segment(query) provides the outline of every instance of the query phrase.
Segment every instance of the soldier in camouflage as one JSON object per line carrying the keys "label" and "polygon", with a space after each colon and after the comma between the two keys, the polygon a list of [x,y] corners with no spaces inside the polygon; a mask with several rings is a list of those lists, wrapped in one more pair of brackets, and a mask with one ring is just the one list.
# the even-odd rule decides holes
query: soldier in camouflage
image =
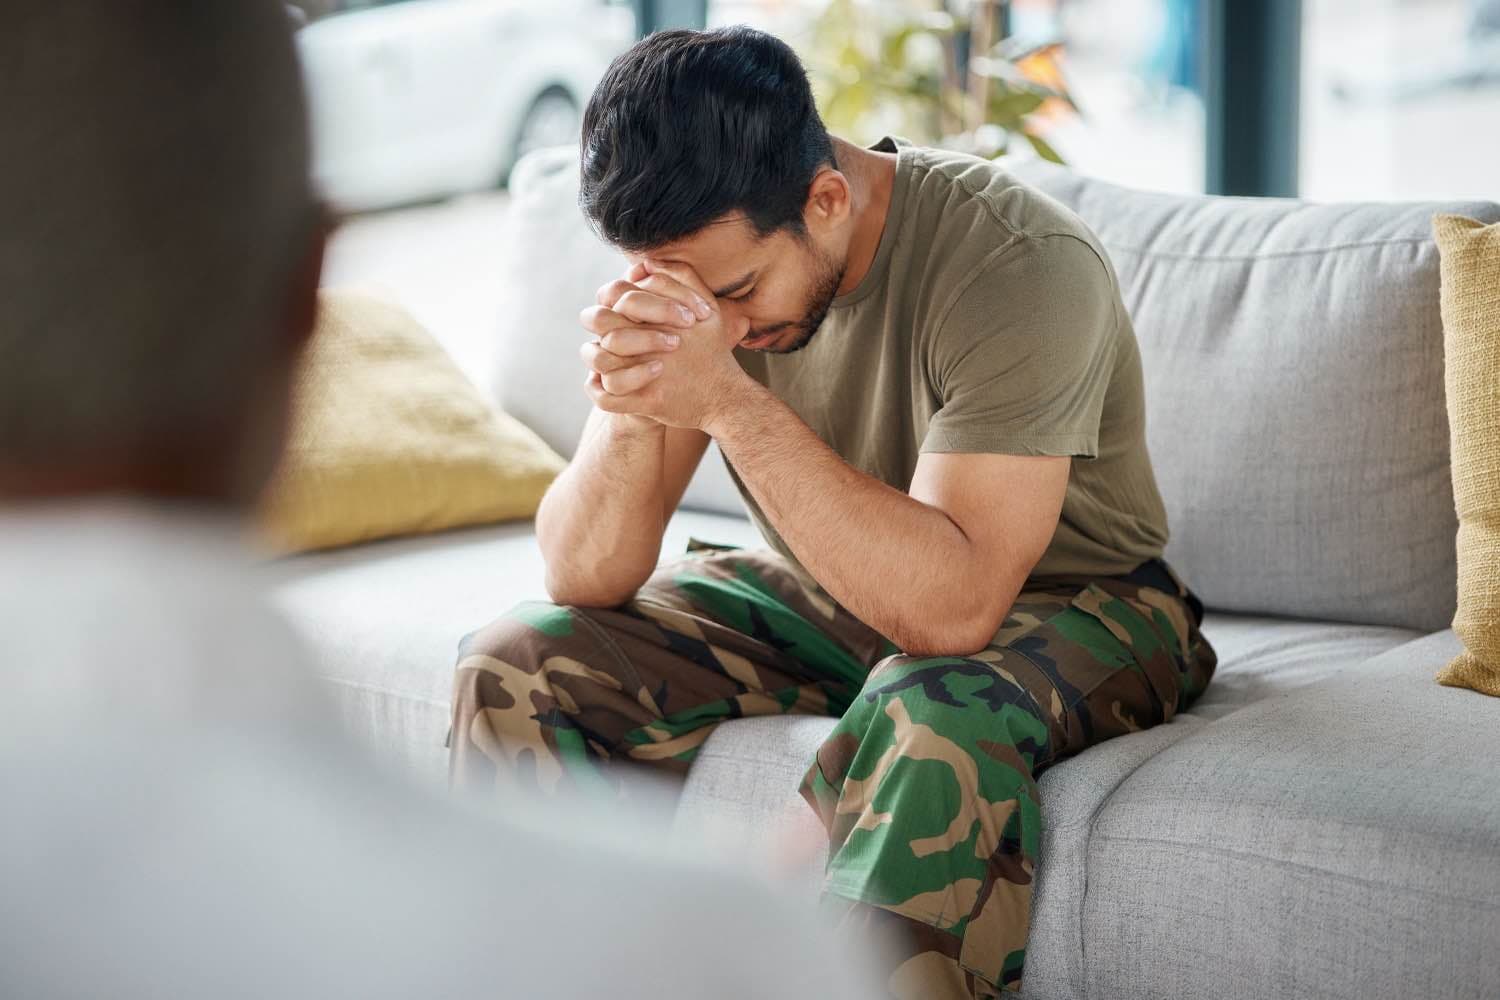
{"label": "soldier in camouflage", "polygon": [[[523,787],[547,794],[614,794],[628,766],[684,774],[717,723],[743,717],[803,712],[839,719],[802,777],[800,793],[825,826],[830,847],[822,898],[844,927],[899,942],[881,953],[893,998],[974,998],[1020,989],[1042,830],[1037,775],[1101,740],[1167,722],[1207,688],[1217,657],[1199,630],[1204,606],[1161,557],[1167,524],[1146,451],[1141,361],[1112,267],[1094,235],[1064,208],[985,161],[888,138],[866,150],[825,136],[796,57],[769,35],[731,28],[715,32],[657,32],[615,61],[585,112],[582,202],[588,217],[632,262],[583,315],[593,414],[577,453],[544,500],[536,522],[552,600],[523,603],[462,640],[454,690],[451,771],[455,785],[502,796]],[[769,546],[751,549],[700,541],[658,567],[662,530],[710,438],[717,441],[744,502]],[[732,157],[711,148],[734,125]]]}

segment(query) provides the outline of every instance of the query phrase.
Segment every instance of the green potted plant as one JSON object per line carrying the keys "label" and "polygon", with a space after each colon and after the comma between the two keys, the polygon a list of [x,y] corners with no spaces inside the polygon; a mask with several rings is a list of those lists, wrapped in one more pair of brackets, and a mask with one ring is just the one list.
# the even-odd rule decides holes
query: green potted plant
{"label": "green potted plant", "polygon": [[1061,164],[1062,158],[1040,133],[1041,121],[1053,114],[1078,114],[1056,61],[1060,46],[1056,41],[1029,42],[997,38],[1001,0],[973,0],[958,14],[941,0],[929,0],[928,4],[871,2],[867,0],[831,0],[814,22],[803,54],[825,122],[831,130],[864,138],[884,131],[907,136],[916,142],[957,149],[993,159],[1005,154],[1018,136],[1041,156]]}

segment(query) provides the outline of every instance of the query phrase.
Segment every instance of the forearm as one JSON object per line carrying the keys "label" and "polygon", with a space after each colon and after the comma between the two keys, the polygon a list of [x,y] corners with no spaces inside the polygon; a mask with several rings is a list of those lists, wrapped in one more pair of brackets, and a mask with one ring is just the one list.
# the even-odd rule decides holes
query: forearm
{"label": "forearm", "polygon": [[795,413],[765,388],[748,381],[742,398],[726,408],[710,431],[776,531],[809,572],[845,608],[910,654],[954,655],[981,649],[991,636],[979,634],[993,603],[993,582],[975,578],[973,552],[968,538],[946,513],[853,468],[823,442]]}
{"label": "forearm", "polygon": [[656,567],[664,531],[662,487],[665,427],[645,420],[604,413],[592,433],[585,435],[573,459],[549,488],[536,514],[536,532],[546,566],[547,591],[555,603],[588,606],[613,606],[628,600]]}

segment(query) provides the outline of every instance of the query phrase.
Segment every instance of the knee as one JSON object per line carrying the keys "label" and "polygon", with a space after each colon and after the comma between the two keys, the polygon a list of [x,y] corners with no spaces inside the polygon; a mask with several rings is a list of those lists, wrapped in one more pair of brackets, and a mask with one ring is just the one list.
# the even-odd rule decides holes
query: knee
{"label": "knee", "polygon": [[867,676],[860,697],[867,702],[883,704],[900,697],[917,714],[953,709],[982,708],[996,714],[1007,707],[1032,715],[1038,714],[1036,700],[1013,672],[1000,663],[973,657],[926,657],[896,654],[878,661]]}
{"label": "knee", "polygon": [[524,601],[460,640],[452,688],[452,708],[455,719],[472,720],[478,716],[505,715],[522,699],[546,684],[546,662],[560,651],[560,644],[572,628],[571,608],[540,601]]}
{"label": "knee", "polygon": [[918,745],[930,744],[950,749],[953,742],[984,758],[1003,758],[1009,763],[1031,765],[1046,758],[1056,738],[1056,720],[1043,711],[1036,697],[1001,660],[995,662],[973,657],[932,658],[897,655],[879,661],[871,672],[857,700],[867,722],[882,729],[892,725],[896,739]]}
{"label": "knee", "polygon": [[538,746],[544,741],[538,718],[557,706],[545,663],[559,653],[558,644],[571,626],[571,608],[540,601],[524,601],[461,639],[451,692],[452,747],[455,757],[474,757],[466,751],[476,749],[494,762],[512,757],[517,747]]}
{"label": "knee", "polygon": [[533,661],[556,639],[572,632],[574,608],[542,601],[522,601],[485,625],[463,636],[458,645],[458,659],[461,670],[465,661],[475,657],[489,658],[517,664]]}

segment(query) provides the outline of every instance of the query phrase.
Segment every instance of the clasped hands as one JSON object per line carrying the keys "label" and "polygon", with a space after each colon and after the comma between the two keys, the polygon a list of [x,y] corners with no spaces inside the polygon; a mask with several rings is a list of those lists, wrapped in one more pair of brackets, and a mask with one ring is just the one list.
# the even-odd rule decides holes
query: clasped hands
{"label": "clasped hands", "polygon": [[588,370],[585,390],[600,410],[672,426],[707,430],[748,379],[731,350],[748,334],[748,319],[726,313],[692,268],[684,264],[657,265],[638,262],[621,277],[599,288],[596,304],[580,311],[580,323],[595,337],[581,346],[580,354]]}

